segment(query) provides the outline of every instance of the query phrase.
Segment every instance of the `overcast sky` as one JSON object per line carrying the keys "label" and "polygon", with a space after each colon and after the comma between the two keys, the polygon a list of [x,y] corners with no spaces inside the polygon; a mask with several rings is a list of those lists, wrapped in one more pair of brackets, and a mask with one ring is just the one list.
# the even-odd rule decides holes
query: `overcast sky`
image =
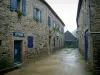
{"label": "overcast sky", "polygon": [[77,10],[78,0],[46,0],[48,3],[54,10],[62,20],[65,24],[66,26],[65,27],[65,31],[67,31],[68,30],[72,32],[77,28],[76,23],[76,16]]}

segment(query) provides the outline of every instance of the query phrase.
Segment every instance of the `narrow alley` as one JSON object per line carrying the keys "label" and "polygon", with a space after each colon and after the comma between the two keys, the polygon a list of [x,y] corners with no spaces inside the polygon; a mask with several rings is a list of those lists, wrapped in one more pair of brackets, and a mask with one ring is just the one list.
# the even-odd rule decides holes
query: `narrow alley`
{"label": "narrow alley", "polygon": [[92,74],[88,68],[86,67],[86,63],[81,55],[78,50],[78,49],[69,48],[65,48],[63,49],[62,49],[59,51],[53,54],[46,58],[39,60],[35,62],[33,62],[30,64],[26,65],[26,66],[19,69],[15,70],[11,72],[6,73],[5,75],[92,75]]}

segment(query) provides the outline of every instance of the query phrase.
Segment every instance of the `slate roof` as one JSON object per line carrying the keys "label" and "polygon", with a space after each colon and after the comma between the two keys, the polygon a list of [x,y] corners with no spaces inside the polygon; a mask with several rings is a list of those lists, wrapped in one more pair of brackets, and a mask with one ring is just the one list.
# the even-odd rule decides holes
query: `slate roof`
{"label": "slate roof", "polygon": [[65,26],[64,22],[63,22],[53,9],[51,7],[45,0],[39,0],[46,5],[51,11],[59,20],[63,25],[64,26]]}
{"label": "slate roof", "polygon": [[72,32],[67,31],[64,33],[64,40],[67,41],[76,41],[78,39],[73,35],[70,33]]}
{"label": "slate roof", "polygon": [[[81,7],[82,3],[83,0],[79,0],[78,5],[77,11],[76,22],[78,22],[78,19]],[[78,25],[78,24],[77,23],[77,25]]]}

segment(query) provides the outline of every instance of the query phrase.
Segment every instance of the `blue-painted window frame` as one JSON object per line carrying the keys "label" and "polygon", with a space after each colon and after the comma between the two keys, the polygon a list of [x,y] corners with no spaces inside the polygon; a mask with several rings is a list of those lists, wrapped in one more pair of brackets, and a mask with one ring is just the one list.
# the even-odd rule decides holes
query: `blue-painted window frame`
{"label": "blue-painted window frame", "polygon": [[39,21],[40,19],[40,15],[39,17],[40,12],[39,14],[40,10],[41,9],[35,8],[33,10],[33,17],[36,22],[38,18]]}
{"label": "blue-painted window frame", "polygon": [[26,16],[26,0],[22,0],[22,10],[23,16]]}
{"label": "blue-painted window frame", "polygon": [[40,23],[43,23],[43,13],[41,9],[40,12]]}
{"label": "blue-painted window frame", "polygon": [[10,0],[10,10],[13,11],[17,8],[17,0]]}
{"label": "blue-painted window frame", "polygon": [[48,16],[48,26],[51,27],[51,18],[52,17]]}
{"label": "blue-painted window frame", "polygon": [[37,14],[37,8],[34,8],[33,11],[33,17],[36,22]]}
{"label": "blue-painted window frame", "polygon": [[[10,10],[12,11],[16,11],[14,10],[19,9],[18,6],[18,0],[10,0]],[[23,16],[26,16],[26,0],[22,0],[22,11],[21,11],[23,14]]]}

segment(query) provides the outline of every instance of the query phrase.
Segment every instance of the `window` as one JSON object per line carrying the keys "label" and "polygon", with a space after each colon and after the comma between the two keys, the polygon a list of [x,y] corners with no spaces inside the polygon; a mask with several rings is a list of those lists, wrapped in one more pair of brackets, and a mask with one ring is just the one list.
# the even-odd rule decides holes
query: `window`
{"label": "window", "polygon": [[39,15],[40,17],[39,10],[38,8],[34,8],[33,16],[35,21],[39,21]]}
{"label": "window", "polygon": [[34,20],[38,22],[39,20],[41,24],[43,22],[42,17],[43,17],[42,12],[43,11],[37,8],[34,8],[33,12],[33,16]]}
{"label": "window", "polygon": [[[25,17],[26,13],[26,0],[10,0],[10,9],[11,11],[15,11],[15,10],[20,13],[22,13]],[[21,9],[22,7],[22,11]]]}
{"label": "window", "polygon": [[51,18],[52,17],[48,16],[48,26],[51,27]]}
{"label": "window", "polygon": [[59,30],[60,32],[60,26],[58,26]]}
{"label": "window", "polygon": [[53,28],[55,28],[56,27],[55,22],[54,20],[53,22]]}
{"label": "window", "polygon": [[22,0],[22,8],[23,16],[26,16],[26,0]]}
{"label": "window", "polygon": [[17,9],[21,10],[20,9],[21,5],[21,1],[19,0],[17,0]]}
{"label": "window", "polygon": [[64,33],[64,29],[62,28],[61,27],[61,32]]}
{"label": "window", "polygon": [[0,47],[2,45],[2,41],[0,39]]}
{"label": "window", "polygon": [[33,48],[33,37],[32,36],[28,36],[28,48]]}
{"label": "window", "polygon": [[40,10],[40,23],[42,23],[42,10]]}

